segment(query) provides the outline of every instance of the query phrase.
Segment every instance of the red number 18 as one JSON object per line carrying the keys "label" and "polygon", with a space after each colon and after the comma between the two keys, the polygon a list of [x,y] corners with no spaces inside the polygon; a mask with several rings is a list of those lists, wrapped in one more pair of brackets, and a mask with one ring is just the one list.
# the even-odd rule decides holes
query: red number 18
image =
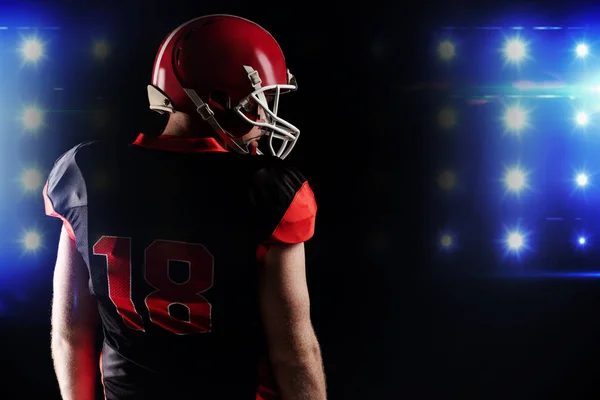
{"label": "red number 18", "polygon": [[[201,294],[212,287],[214,271],[214,259],[210,252],[201,244],[156,240],[145,249],[143,270],[145,281],[156,289],[146,297],[145,302],[151,322],[176,334],[187,334],[211,332],[211,305]],[[144,331],[144,326],[141,315],[136,311],[132,298],[131,284],[132,280],[131,238],[121,237],[103,236],[93,246],[93,254],[106,256],[107,266],[108,294],[127,327],[132,329]],[[169,275],[169,261],[179,261],[189,264],[189,279],[182,283],[174,282]],[[190,314],[187,321],[175,317],[170,314],[170,307],[175,304],[185,306]]]}

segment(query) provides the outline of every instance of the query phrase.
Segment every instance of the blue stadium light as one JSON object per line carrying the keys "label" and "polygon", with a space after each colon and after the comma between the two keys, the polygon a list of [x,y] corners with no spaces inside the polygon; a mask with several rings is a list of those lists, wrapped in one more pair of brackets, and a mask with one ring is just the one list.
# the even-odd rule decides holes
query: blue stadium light
{"label": "blue stadium light", "polygon": [[110,53],[110,49],[108,44],[105,40],[95,41],[93,48],[93,54],[96,59],[100,60],[104,60],[108,57]]}
{"label": "blue stadium light", "polygon": [[587,45],[583,43],[581,43],[577,45],[575,51],[577,55],[577,56],[582,58],[587,56],[589,53],[589,49]]}
{"label": "blue stadium light", "polygon": [[444,129],[449,129],[455,126],[457,121],[456,113],[453,108],[448,106],[441,109],[438,115],[438,122],[440,127]]}
{"label": "blue stadium light", "polygon": [[438,45],[437,51],[439,56],[442,60],[447,61],[451,60],[455,55],[455,45],[449,40],[442,40]]}
{"label": "blue stadium light", "polygon": [[454,172],[449,170],[444,170],[446,171],[442,171],[438,177],[437,182],[439,187],[444,190],[450,190],[454,188],[456,184],[456,176]]}
{"label": "blue stadium light", "polygon": [[24,169],[20,176],[20,183],[23,190],[27,193],[35,193],[39,194],[44,181],[43,175],[39,169],[34,167]]}
{"label": "blue stadium light", "polygon": [[513,231],[515,232],[511,232],[507,235],[506,242],[506,243],[508,250],[516,252],[520,251],[524,246],[525,244],[525,239],[523,235],[519,232],[517,231]]}
{"label": "blue stadium light", "polygon": [[30,63],[35,64],[39,62],[44,56],[44,44],[39,38],[33,37],[24,39],[19,49],[25,63]]}
{"label": "blue stadium light", "polygon": [[519,260],[523,253],[530,250],[530,246],[528,243],[529,232],[525,232],[520,226],[509,228],[505,228],[505,234],[501,241],[504,248],[504,252],[505,256],[511,254],[515,255]]}
{"label": "blue stadium light", "polygon": [[528,126],[528,116],[529,112],[525,109],[517,104],[506,109],[503,120],[507,131],[518,134]]}
{"label": "blue stadium light", "polygon": [[511,192],[518,193],[527,187],[527,173],[517,166],[507,169],[503,180],[507,190]]}
{"label": "blue stadium light", "polygon": [[518,37],[516,37],[506,41],[503,50],[505,60],[509,63],[518,65],[519,64],[526,59],[527,53],[527,43]]}
{"label": "blue stadium light", "polygon": [[22,115],[21,119],[24,129],[28,131],[36,131],[42,127],[44,122],[44,118],[42,110],[35,106],[30,106],[25,108]]}
{"label": "blue stadium light", "polygon": [[583,187],[588,185],[589,181],[589,177],[584,173],[579,173],[578,175],[577,173],[576,179],[575,179],[578,186]]}
{"label": "blue stadium light", "polygon": [[439,251],[443,252],[447,252],[454,251],[457,247],[457,237],[455,233],[450,231],[445,231],[440,233],[438,237],[438,245]]}
{"label": "blue stadium light", "polygon": [[448,249],[452,247],[453,243],[453,239],[452,235],[445,233],[447,234],[443,234],[440,238],[440,244],[443,248]]}
{"label": "blue stadium light", "polygon": [[580,246],[584,246],[586,243],[586,238],[582,236],[578,238],[578,243]]}
{"label": "blue stadium light", "polygon": [[578,125],[583,126],[587,125],[589,121],[589,117],[587,113],[583,112],[578,112],[575,118]]}
{"label": "blue stadium light", "polygon": [[34,253],[38,251],[42,248],[42,236],[36,229],[31,229],[24,232],[20,240],[22,247],[24,252],[29,253]]}

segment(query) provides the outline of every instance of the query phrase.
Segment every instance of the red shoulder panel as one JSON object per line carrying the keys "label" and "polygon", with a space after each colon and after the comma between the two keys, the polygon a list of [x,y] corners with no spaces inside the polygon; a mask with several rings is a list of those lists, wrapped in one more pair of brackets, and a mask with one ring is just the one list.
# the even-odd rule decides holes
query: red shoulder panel
{"label": "red shoulder panel", "polygon": [[314,233],[317,207],[313,192],[308,183],[309,182],[305,182],[296,193],[292,201],[282,219],[271,236],[271,240],[291,244],[304,242],[310,239]]}
{"label": "red shoulder panel", "polygon": [[75,234],[72,226],[68,220],[64,217],[56,212],[49,197],[47,191],[48,187],[48,183],[47,181],[43,189],[43,193],[44,203],[46,215],[53,217],[59,218],[63,221],[63,225],[64,225],[71,239],[75,241]]}

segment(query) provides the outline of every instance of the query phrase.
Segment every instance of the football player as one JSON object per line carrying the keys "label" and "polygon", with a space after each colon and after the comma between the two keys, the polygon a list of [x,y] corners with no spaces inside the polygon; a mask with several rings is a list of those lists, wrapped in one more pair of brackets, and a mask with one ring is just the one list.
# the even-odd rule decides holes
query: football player
{"label": "football player", "polygon": [[[211,15],[190,20],[170,32],[159,47],[148,92],[151,109],[170,116],[162,136],[139,135],[132,145],[117,147],[101,142],[85,142],[69,150],[56,161],[43,190],[46,213],[63,220],[54,275],[51,348],[60,391],[64,400],[94,399],[96,372],[99,364],[105,399],[326,399],[326,386],[320,348],[312,326],[305,272],[304,242],[314,235],[316,207],[312,190],[303,175],[283,160],[294,146],[300,131],[278,115],[280,95],[298,88],[277,42],[265,29],[247,19],[226,15]],[[104,338],[99,358],[95,352],[95,332],[101,326]]]}

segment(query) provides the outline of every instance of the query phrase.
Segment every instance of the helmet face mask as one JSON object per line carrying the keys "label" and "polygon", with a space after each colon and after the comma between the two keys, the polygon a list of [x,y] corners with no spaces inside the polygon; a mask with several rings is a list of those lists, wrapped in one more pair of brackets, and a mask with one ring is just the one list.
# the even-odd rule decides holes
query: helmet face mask
{"label": "helmet face mask", "polygon": [[[267,87],[257,90],[250,95],[251,100],[258,105],[265,111],[266,122],[251,121],[241,110],[241,105],[236,106],[236,111],[240,117],[250,124],[261,127],[265,134],[269,138],[268,143],[269,149],[271,154],[281,158],[287,157],[293,148],[300,133],[298,128],[278,116],[279,102],[281,94],[281,89],[292,89],[291,85],[281,85],[274,87]],[[272,108],[264,92],[274,90]],[[281,141],[279,148],[275,151],[274,144],[274,139]]]}
{"label": "helmet face mask", "polygon": [[[282,158],[287,157],[293,148],[300,132],[298,128],[278,116],[280,95],[297,89],[296,79],[287,69],[282,52],[274,38],[260,26],[242,18],[226,15],[214,15],[199,18],[186,22],[168,35],[161,46],[154,65],[153,84],[148,87],[150,108],[161,113],[178,111],[198,114],[230,148],[239,153],[250,154],[249,141],[242,138],[255,127],[260,127],[262,132],[268,139],[268,154]],[[258,106],[264,110],[264,120],[258,120]],[[280,142],[279,146],[274,145],[275,140]]]}

